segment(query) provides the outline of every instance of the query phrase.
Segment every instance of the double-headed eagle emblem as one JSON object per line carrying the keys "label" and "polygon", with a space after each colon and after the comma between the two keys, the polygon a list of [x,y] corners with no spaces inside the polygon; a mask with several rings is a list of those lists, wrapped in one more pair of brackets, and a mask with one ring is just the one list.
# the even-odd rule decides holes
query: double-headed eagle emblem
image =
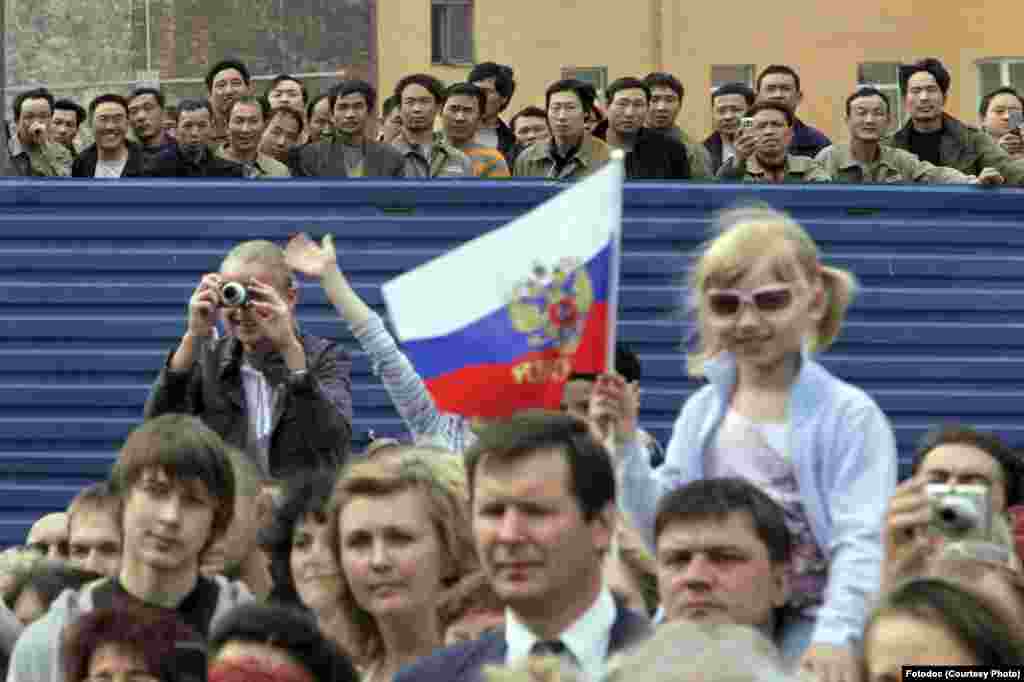
{"label": "double-headed eagle emblem", "polygon": [[550,270],[542,264],[537,264],[529,277],[519,284],[512,292],[508,306],[509,316],[515,330],[528,335],[528,342],[532,350],[556,350],[563,354],[573,354],[579,346],[588,314],[594,302],[593,286],[585,269],[577,259],[563,258]]}

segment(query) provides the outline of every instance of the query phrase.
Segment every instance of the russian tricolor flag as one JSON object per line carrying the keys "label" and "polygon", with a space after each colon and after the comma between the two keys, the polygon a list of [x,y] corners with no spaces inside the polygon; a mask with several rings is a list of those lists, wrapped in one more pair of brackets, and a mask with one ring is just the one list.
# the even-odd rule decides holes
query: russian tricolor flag
{"label": "russian tricolor flag", "polygon": [[613,365],[615,337],[624,170],[621,153],[616,153],[603,169],[565,190],[522,217],[384,284],[383,293],[395,330],[409,358],[425,382],[440,410],[472,417],[503,417],[525,408],[557,408],[563,383],[571,372],[600,372]]}

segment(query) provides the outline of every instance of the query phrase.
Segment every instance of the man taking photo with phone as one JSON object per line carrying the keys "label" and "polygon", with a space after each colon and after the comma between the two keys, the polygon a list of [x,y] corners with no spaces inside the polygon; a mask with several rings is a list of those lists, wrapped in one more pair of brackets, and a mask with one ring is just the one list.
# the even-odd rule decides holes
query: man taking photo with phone
{"label": "man taking photo with phone", "polygon": [[981,101],[979,115],[982,127],[997,144],[1014,160],[1024,158],[1024,138],[1021,128],[1024,123],[1024,100],[1013,87],[1001,87],[986,95]]}

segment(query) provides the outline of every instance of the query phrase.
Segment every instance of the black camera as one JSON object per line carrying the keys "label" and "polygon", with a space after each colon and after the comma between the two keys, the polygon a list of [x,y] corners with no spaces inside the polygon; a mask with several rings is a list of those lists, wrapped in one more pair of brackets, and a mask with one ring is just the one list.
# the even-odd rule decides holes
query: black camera
{"label": "black camera", "polygon": [[249,304],[251,300],[250,294],[245,286],[237,282],[227,282],[221,286],[220,293],[221,300],[226,307],[243,307]]}

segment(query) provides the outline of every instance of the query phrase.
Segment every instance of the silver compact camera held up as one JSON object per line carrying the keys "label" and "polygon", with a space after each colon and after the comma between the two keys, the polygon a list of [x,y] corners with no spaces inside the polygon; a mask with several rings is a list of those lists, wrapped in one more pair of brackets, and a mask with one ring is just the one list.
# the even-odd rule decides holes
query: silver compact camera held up
{"label": "silver compact camera held up", "polygon": [[964,540],[991,541],[993,524],[990,490],[986,485],[954,485],[933,483],[926,486],[931,510],[929,532],[959,541]]}
{"label": "silver compact camera held up", "polygon": [[247,288],[243,284],[236,282],[230,281],[223,284],[220,289],[220,297],[225,307],[243,307],[247,305],[251,302],[251,297]]}

